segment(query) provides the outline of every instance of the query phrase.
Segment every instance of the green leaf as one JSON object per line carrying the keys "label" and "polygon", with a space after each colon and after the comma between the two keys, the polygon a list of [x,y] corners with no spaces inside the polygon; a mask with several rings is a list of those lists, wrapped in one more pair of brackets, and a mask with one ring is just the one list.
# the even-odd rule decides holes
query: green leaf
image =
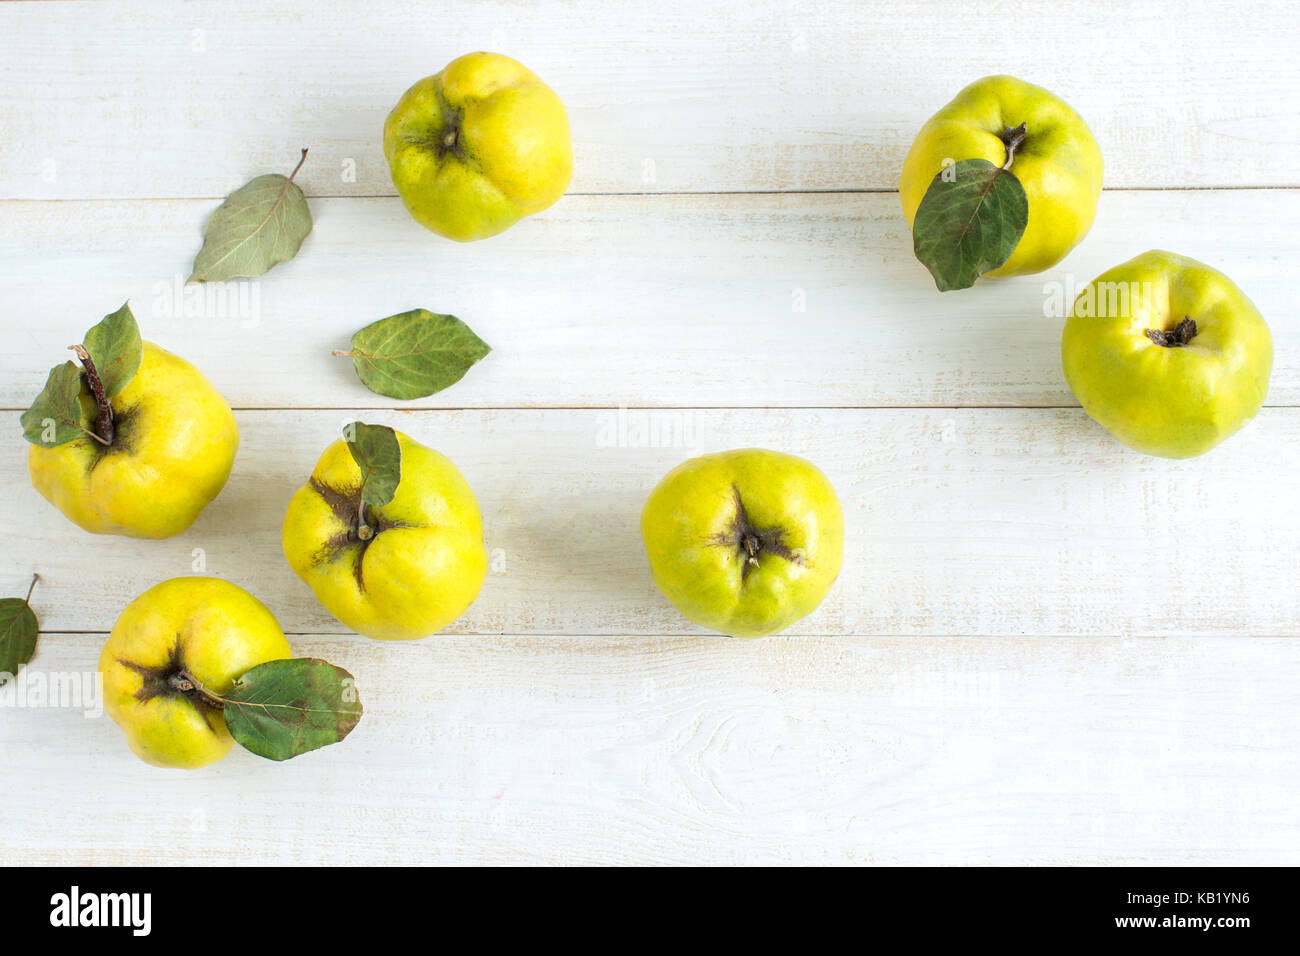
{"label": "green leaf", "polygon": [[979,276],[1006,263],[1020,240],[1028,221],[1028,204],[1023,186],[1011,172],[984,159],[971,159],[958,162],[939,173],[929,187],[918,208],[913,225],[915,255],[931,273],[939,290],[946,291],[971,287]]}
{"label": "green leaf", "polygon": [[88,405],[90,398],[84,393],[80,366],[69,360],[51,370],[44,387],[31,406],[20,418],[24,438],[31,443],[47,447],[54,447],[91,433],[94,423],[94,417]]}
{"label": "green leaf", "polygon": [[400,481],[401,465],[401,447],[392,427],[355,422],[345,427],[344,432],[346,442],[354,460],[362,472],[361,498],[365,503],[378,507],[385,505],[392,501]]}
{"label": "green leaf", "polygon": [[317,659],[294,659],[265,662],[243,674],[223,697],[225,723],[236,742],[258,755],[278,762],[343,740],[359,722],[363,712],[352,675],[343,669]]}
{"label": "green leaf", "polygon": [[116,396],[127,386],[138,370],[143,357],[143,345],[138,325],[127,302],[118,311],[107,316],[85,334],[84,345],[92,360],[108,398]]}
{"label": "green leaf", "polygon": [[353,357],[355,370],[362,383],[376,393],[399,399],[414,399],[431,395],[459,381],[473,365],[492,351],[467,325],[454,316],[416,309],[379,320],[359,330],[352,338],[350,352],[342,353]]}
{"label": "green leaf", "polygon": [[304,148],[303,159],[288,178],[279,174],[268,174],[257,177],[230,195],[212,215],[206,226],[203,246],[195,260],[192,273],[187,282],[221,281],[232,278],[260,276],[279,263],[293,259],[314,225],[304,193],[292,180],[308,154]]}
{"label": "green leaf", "polygon": [[31,590],[26,598],[0,598],[0,686],[17,673],[19,668],[28,662],[34,654],[38,635],[38,621],[29,604]]}

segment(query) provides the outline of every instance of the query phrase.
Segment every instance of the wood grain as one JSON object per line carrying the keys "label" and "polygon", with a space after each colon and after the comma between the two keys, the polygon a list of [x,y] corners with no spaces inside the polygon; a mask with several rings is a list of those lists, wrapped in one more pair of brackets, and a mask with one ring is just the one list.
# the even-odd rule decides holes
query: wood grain
{"label": "wood grain", "polygon": [[[218,4],[0,3],[0,434],[8,436],[0,462],[0,594],[23,594],[34,569],[43,634],[28,676],[89,675],[120,608],[158,580],[202,571],[246,585],[277,613],[298,653],[328,658],[356,674],[368,715],[346,743],[276,766],[241,751],[204,772],[164,772],[133,759],[114,724],[67,707],[0,708],[6,787],[0,837],[13,864],[792,863],[1293,864],[1300,849],[1297,543],[1300,539],[1300,357],[1292,272],[1300,254],[1300,27],[1288,6],[1170,0],[1113,8],[1083,0],[631,3],[507,0],[442,9],[413,3],[237,2]],[[187,534],[162,542],[82,534],[30,488],[17,420],[69,343],[128,298],[150,339],[194,361],[235,405],[243,439],[230,485]],[[1080,412],[1060,377],[1057,297],[1148,248],[1168,248],[1223,269],[1271,322],[1277,353],[1268,406],[1246,430],[1204,459],[1171,463],[1126,452]],[[278,534],[287,500],[343,424],[356,418],[389,423],[452,456],[480,497],[493,566],[479,600],[446,635],[385,645],[342,632],[282,559]],[[1057,91],[1088,119],[1105,153],[1107,187],[1092,234],[1057,270],[941,296],[913,257],[894,191],[904,153],[923,121],[973,78],[1006,71]],[[643,498],[665,470],[695,453],[750,444],[811,457],[839,488],[850,527],[844,572],[822,608],[783,636],[749,643],[701,634],[653,589],[636,529]],[[577,165],[569,196],[502,236],[466,247],[440,240],[413,224],[394,195],[378,141],[383,117],[408,84],[473,48],[514,54],[556,88],[572,115]],[[216,201],[258,173],[289,170],[303,145],[312,153],[300,177],[317,222],[299,257],[257,281],[179,292]],[[417,305],[460,315],[496,349],[455,388],[395,411],[330,353],[367,322]]]}
{"label": "wood grain", "polygon": [[1059,369],[1062,314],[1078,290],[1102,271],[1150,248],[1165,248],[1216,265],[1252,296],[1273,329],[1276,354],[1269,404],[1300,404],[1300,327],[1288,263],[1300,261],[1300,191],[1107,192],[1094,231],[1057,270],[942,295],[911,252],[911,241],[894,195],[571,197],[499,238],[467,246],[440,239],[414,225],[397,199],[313,201],[317,225],[297,259],[252,282],[182,287],[213,202],[0,203],[0,314],[13,317],[17,347],[0,352],[0,407],[25,409],[53,366],[90,325],[129,298],[148,338],[196,363],[237,407],[385,407],[394,403],[363,388],[347,360],[330,356],[366,323],[417,306],[461,316],[496,350],[458,384],[410,407],[627,406],[900,406],[1075,405]]}
{"label": "wood grain", "polygon": [[572,191],[580,193],[895,189],[902,159],[922,123],[966,84],[984,75],[1008,72],[1050,88],[1081,112],[1099,138],[1112,187],[1300,186],[1300,74],[1293,68],[1300,27],[1287,4],[1254,4],[1247,15],[1231,1],[1168,0],[1110,10],[1088,0],[1051,3],[968,0],[887,0],[873,3],[694,0],[596,4],[510,0],[432,12],[422,3],[299,0],[271,5],[243,0],[210,5],[1,4],[0,14],[0,196],[16,198],[219,198],[263,171],[289,171],[303,145],[313,152],[299,179],[309,195],[393,195],[380,143],[382,120],[408,86],[466,52],[484,48],[513,55],[543,77],[567,103],[574,131],[576,168]]}
{"label": "wood grain", "polygon": [[[769,639],[755,643],[670,637],[448,637],[409,645],[292,637],[296,653],[327,657],[354,672],[368,715],[345,743],[275,766],[242,751],[201,772],[161,771],[134,760],[111,720],[85,718],[79,709],[4,710],[0,730],[9,786],[0,838],[23,863],[123,864],[732,863],[1096,863],[1291,864],[1300,846],[1292,780],[1300,711],[1293,675],[1300,664],[1300,643],[1293,640],[1105,639],[1042,641],[1007,638]],[[45,674],[93,670],[103,634],[46,634],[34,668]]]}
{"label": "wood grain", "polygon": [[[846,515],[847,539],[843,575],[819,611],[791,628],[795,635],[1180,635],[1297,636],[1300,624],[1294,585],[1300,506],[1283,493],[1300,467],[1300,409],[1271,409],[1209,457],[1176,463],[1130,453],[1076,409],[870,410],[683,410],[657,412],[564,410],[372,412],[364,420],[390,424],[452,457],[480,499],[493,566],[480,598],[451,632],[477,634],[700,634],[659,595],[649,577],[637,522],[649,490],[672,466],[696,454],[728,448],[773,447],[807,457],[823,469],[839,491]],[[56,630],[107,630],[130,598],[161,580],[194,572],[197,548],[206,572],[242,583],[263,599],[290,632],[344,633],[287,566],[281,554],[280,530],[287,501],[355,411],[276,411],[240,412],[241,446],[228,488],[186,534],[160,542],[88,535],[73,526],[30,487],[21,453],[0,458],[0,490],[21,520],[8,526],[0,574],[13,591],[38,569],[43,577],[37,608],[45,627]],[[17,437],[16,413],[2,414],[0,428]]]}

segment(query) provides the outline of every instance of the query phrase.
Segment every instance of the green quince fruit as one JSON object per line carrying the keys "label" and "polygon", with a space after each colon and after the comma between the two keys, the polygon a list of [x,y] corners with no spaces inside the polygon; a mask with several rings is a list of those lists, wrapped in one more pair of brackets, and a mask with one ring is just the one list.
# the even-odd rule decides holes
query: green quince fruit
{"label": "green quince fruit", "polygon": [[776,633],[815,610],[830,589],[841,568],[845,527],[840,503],[828,479],[809,461],[790,455],[758,448],[699,456],[672,469],[651,493],[642,512],[641,527],[652,574],[657,586],[682,614],[699,625],[736,637],[759,637]]}
{"label": "green quince fruit", "polygon": [[1102,186],[1103,163],[1100,148],[1083,118],[1061,99],[1044,89],[1009,76],[990,76],[972,83],[925,123],[904,160],[899,186],[900,200],[909,228],[929,187],[948,162],[982,158],[1000,167],[1007,161],[1007,137],[1023,123],[1024,137],[1015,148],[1010,170],[1025,190],[1029,221],[1008,260],[985,275],[1010,276],[1040,272],[1058,263],[1090,231]]}
{"label": "green quince fruit", "polygon": [[1190,458],[1210,450],[1254,418],[1265,398],[1274,357],[1269,327],[1248,297],[1227,276],[1195,260],[1163,251],[1149,251],[1100,275],[1076,297],[1062,335],[1061,352],[1065,380],[1087,413],[1127,446],[1146,454],[1170,458]]}

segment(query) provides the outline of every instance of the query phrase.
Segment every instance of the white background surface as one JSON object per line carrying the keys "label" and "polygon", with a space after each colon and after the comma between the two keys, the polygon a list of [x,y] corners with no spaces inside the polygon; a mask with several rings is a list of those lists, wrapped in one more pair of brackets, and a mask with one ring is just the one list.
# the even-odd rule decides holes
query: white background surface
{"label": "white background surface", "polygon": [[[459,862],[1294,863],[1300,843],[1297,565],[1300,373],[1294,266],[1300,254],[1300,29],[1290,8],[1164,1],[1125,9],[1093,3],[475,3],[0,4],[0,399],[3,594],[22,595],[33,570],[43,575],[33,603],[44,628],[33,671],[91,671],[114,617],[135,594],[206,559],[206,571],[249,587],[277,614],[298,654],[326,657],[356,674],[368,715],[344,744],[278,766],[241,752],[202,772],[160,771],[135,760],[115,725],[65,708],[0,712],[0,839],[9,862]],[[195,362],[235,406],[243,438],[230,485],[188,533],[161,543],[94,537],[77,530],[30,489],[17,419],[71,341],[129,297],[147,337]],[[1059,373],[1060,317],[1044,315],[1045,283],[1074,284],[1153,246],[1197,257],[1232,275],[1271,322],[1278,354],[1267,407],[1245,431],[1203,459],[1170,463],[1125,451],[1078,410]],[[442,637],[384,645],[342,632],[283,562],[278,541],[283,508],[324,447],[359,409],[451,455],[478,493],[496,566],[475,606]],[[915,258],[893,189],[905,150],[923,121],[971,79],[1006,71],[1055,90],[1086,116],[1104,149],[1107,187],[1092,234],[1057,270],[941,296]],[[666,469],[693,454],[751,444],[810,456],[840,489],[849,529],[844,574],[822,608],[783,636],[750,643],[705,635],[678,615],[651,585],[636,527],[643,498]],[[510,53],[540,74],[569,106],[577,167],[569,197],[496,239],[461,247],[421,230],[395,199],[378,140],[386,112],[410,83],[474,48]],[[302,145],[312,152],[300,176],[317,224],[298,258],[246,287],[255,315],[172,302],[218,200],[259,172],[290,170]],[[373,319],[418,306],[458,314],[496,348],[460,385],[402,408],[365,390],[333,350]]]}

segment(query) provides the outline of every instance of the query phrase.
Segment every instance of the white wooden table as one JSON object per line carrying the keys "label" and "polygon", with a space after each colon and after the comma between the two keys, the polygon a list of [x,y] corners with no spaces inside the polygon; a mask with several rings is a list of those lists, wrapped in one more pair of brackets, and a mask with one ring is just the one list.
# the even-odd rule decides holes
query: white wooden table
{"label": "white wooden table", "polygon": [[[368,714],[348,742],[278,766],[240,751],[204,772],[164,772],[136,761],[115,725],[68,708],[0,711],[0,840],[8,863],[570,863],[1295,863],[1300,846],[1300,601],[1296,592],[1300,535],[1300,318],[1295,291],[1300,250],[1300,31],[1293,9],[1171,0],[1112,10],[1094,2],[568,3],[0,4],[0,484],[4,497],[0,589],[18,596],[38,569],[39,672],[90,672],[118,611],[144,588],[197,566],[250,588],[277,614],[298,654],[326,657],[356,674]],[[17,420],[66,346],[128,298],[149,338],[195,362],[235,405],[243,438],[230,485],[187,534],[162,542],[82,534],[30,488]],[[1267,406],[1245,431],[1203,459],[1170,463],[1126,451],[1080,412],[1059,371],[1060,317],[1044,315],[1045,283],[1087,279],[1153,246],[1221,267],[1253,298],[1273,327],[1277,359]],[[283,561],[278,536],[286,501],[344,421],[390,422],[453,457],[479,495],[495,565],[478,602],[443,637],[383,645],[342,631]],[[894,190],[903,154],[921,123],[967,81],[1005,71],[1055,90],[1086,116],[1104,149],[1107,187],[1092,234],[1056,271],[940,296],[915,258]],[[697,452],[750,445],[780,448],[815,460],[839,487],[850,528],[844,573],[822,608],[781,637],[750,643],[707,635],[683,620],[652,587],[636,527],[643,498],[666,469]],[[511,53],[545,78],[570,108],[577,159],[571,193],[551,210],[488,242],[459,246],[420,229],[395,198],[378,141],[384,116],[408,84],[474,48]],[[246,308],[176,297],[217,200],[258,173],[291,169],[303,145],[312,151],[300,176],[317,224],[298,258],[247,286]],[[364,389],[334,350],[367,322],[417,305],[460,315],[496,349],[456,387],[402,407]]]}

